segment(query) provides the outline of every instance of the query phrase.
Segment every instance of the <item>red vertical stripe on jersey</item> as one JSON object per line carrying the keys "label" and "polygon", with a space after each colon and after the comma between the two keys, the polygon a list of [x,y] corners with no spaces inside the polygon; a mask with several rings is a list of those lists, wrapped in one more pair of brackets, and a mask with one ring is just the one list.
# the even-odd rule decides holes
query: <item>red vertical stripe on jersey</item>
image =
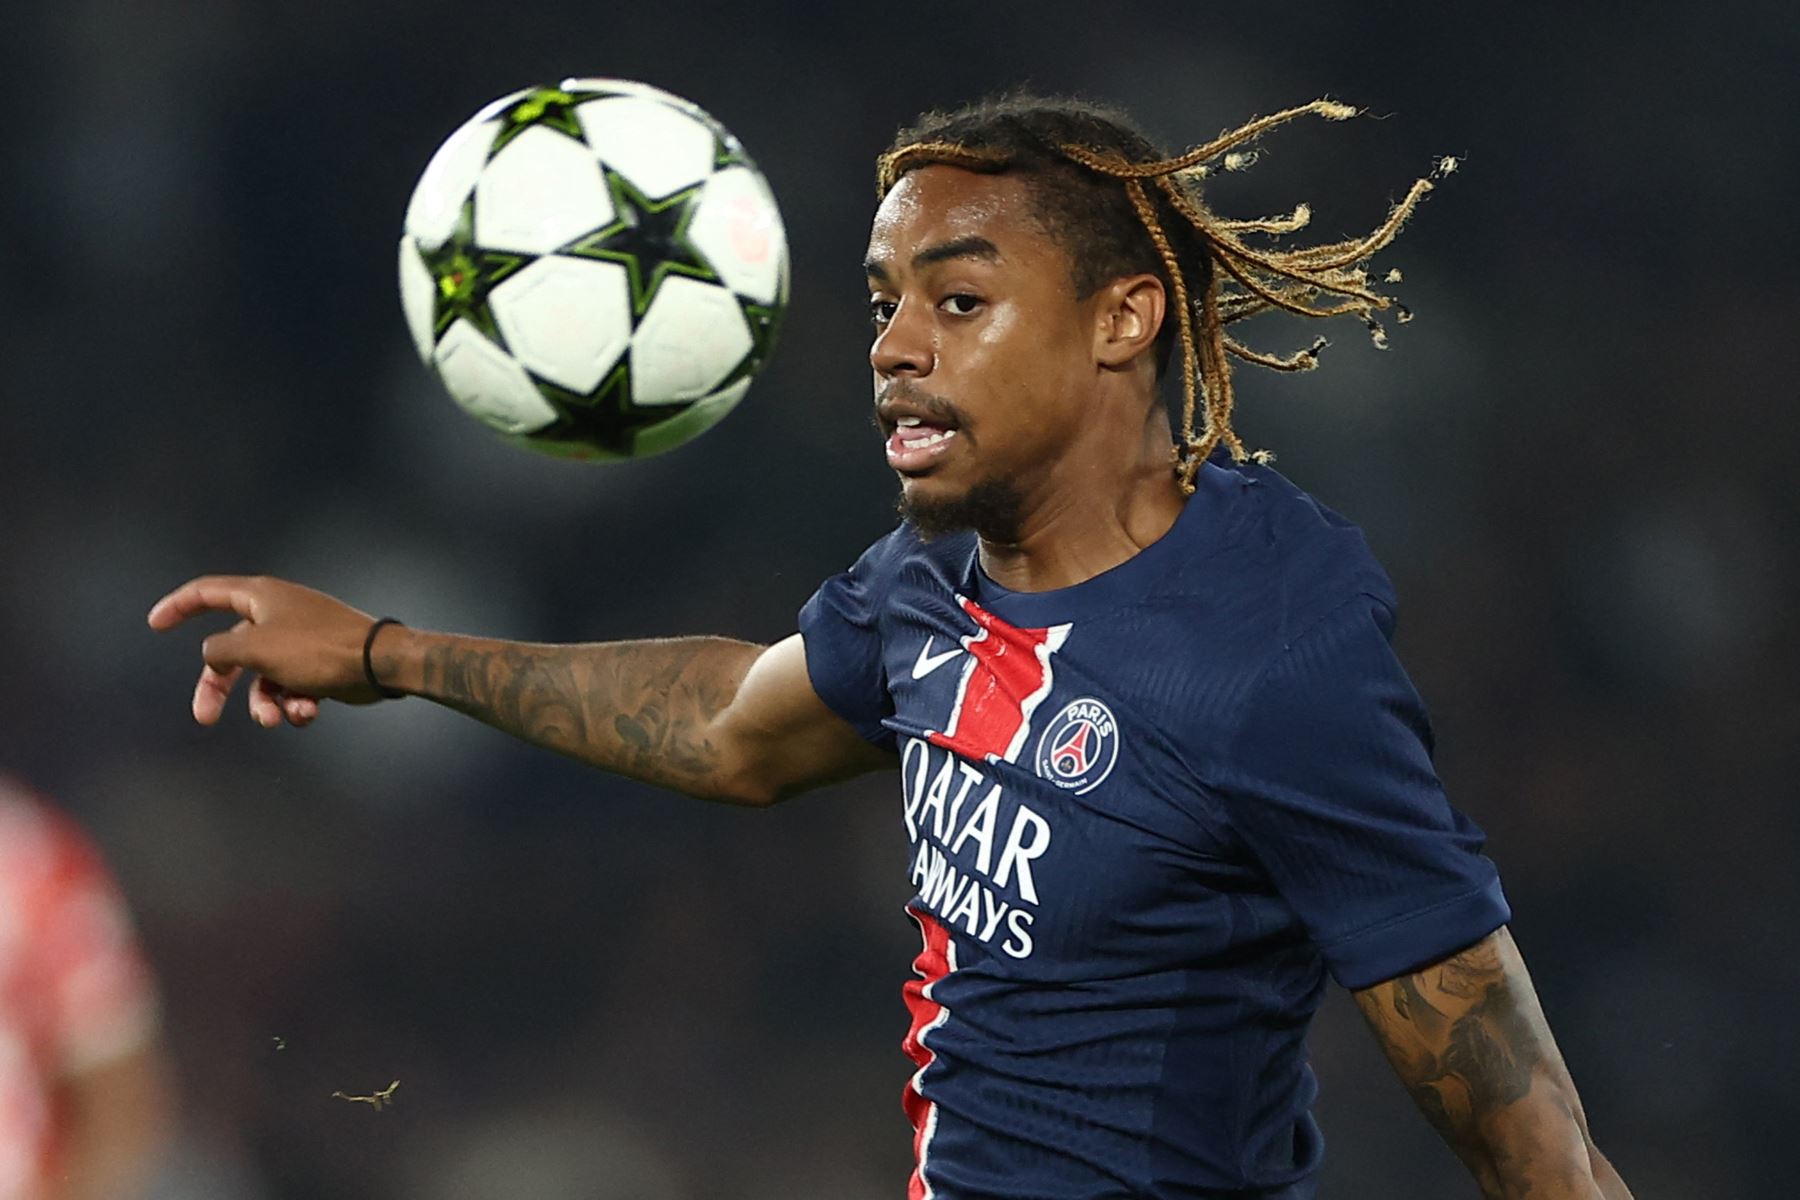
{"label": "red vertical stripe on jersey", "polygon": [[1022,746],[1031,714],[1051,689],[1050,656],[1061,646],[1071,627],[1064,625],[1035,630],[1013,627],[966,598],[958,597],[959,604],[978,626],[977,634],[961,639],[971,658],[964,671],[955,705],[945,731],[928,733],[928,741],[971,758],[1012,761]]}
{"label": "red vertical stripe on jersey", "polygon": [[910,904],[906,910],[919,926],[924,944],[912,966],[918,978],[905,984],[903,995],[912,1020],[903,1044],[904,1052],[918,1067],[903,1091],[903,1108],[914,1129],[915,1166],[908,1183],[907,1200],[927,1200],[932,1193],[924,1175],[931,1132],[935,1124],[935,1106],[921,1094],[921,1076],[935,1057],[925,1040],[928,1033],[942,1024],[948,1012],[933,996],[934,986],[954,969],[949,931],[933,916]]}

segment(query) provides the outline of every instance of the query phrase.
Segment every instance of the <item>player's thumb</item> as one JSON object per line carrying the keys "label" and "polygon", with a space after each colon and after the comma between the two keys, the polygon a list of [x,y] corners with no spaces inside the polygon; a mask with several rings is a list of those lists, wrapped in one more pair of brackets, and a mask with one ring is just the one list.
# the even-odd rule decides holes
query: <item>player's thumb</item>
{"label": "player's thumb", "polygon": [[216,672],[225,673],[241,667],[261,670],[261,665],[256,658],[257,629],[250,620],[242,620],[228,630],[210,635],[203,640],[201,648],[203,661]]}

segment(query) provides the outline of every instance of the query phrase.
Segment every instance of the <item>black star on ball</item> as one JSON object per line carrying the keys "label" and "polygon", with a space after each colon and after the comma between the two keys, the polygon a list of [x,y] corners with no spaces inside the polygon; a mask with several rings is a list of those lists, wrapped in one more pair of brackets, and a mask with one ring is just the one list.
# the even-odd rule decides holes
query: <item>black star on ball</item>
{"label": "black star on ball", "polygon": [[420,250],[434,283],[434,336],[440,338],[457,319],[466,319],[493,341],[505,345],[488,304],[489,295],[496,286],[520,269],[527,261],[525,256],[487,250],[473,244],[467,234],[469,215],[466,210],[458,232],[436,250]]}
{"label": "black star on ball", "polygon": [[579,90],[572,91],[551,87],[541,87],[533,89],[505,108],[500,115],[500,127],[488,152],[490,158],[526,129],[535,126],[546,126],[577,140],[583,140],[583,130],[574,109],[587,101],[602,98],[609,94],[601,91]]}
{"label": "black star on ball", "polygon": [[634,321],[644,315],[665,278],[672,273],[714,283],[720,279],[703,254],[689,240],[688,232],[703,187],[699,184],[653,202],[622,176],[608,169],[606,176],[616,212],[615,221],[569,247],[564,253],[589,258],[617,262],[626,267],[630,279]]}

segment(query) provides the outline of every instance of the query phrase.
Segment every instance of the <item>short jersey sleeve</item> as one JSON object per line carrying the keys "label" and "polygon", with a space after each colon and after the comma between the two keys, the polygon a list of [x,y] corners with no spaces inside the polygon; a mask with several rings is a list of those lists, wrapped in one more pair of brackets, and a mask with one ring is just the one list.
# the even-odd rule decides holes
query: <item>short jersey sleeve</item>
{"label": "short jersey sleeve", "polygon": [[818,697],[870,742],[891,750],[895,745],[894,735],[881,722],[894,713],[884,666],[879,620],[890,586],[890,565],[899,531],[866,551],[849,570],[829,578],[803,606],[799,618],[809,678]]}
{"label": "short jersey sleeve", "polygon": [[1432,765],[1429,728],[1423,704],[1389,644],[1392,611],[1373,597],[1361,596],[1335,609],[1284,649],[1264,673],[1243,709],[1218,782],[1232,823],[1309,932],[1335,978],[1347,988],[1363,988],[1428,964],[1478,941],[1511,918],[1495,867],[1482,853],[1484,834],[1450,805]]}

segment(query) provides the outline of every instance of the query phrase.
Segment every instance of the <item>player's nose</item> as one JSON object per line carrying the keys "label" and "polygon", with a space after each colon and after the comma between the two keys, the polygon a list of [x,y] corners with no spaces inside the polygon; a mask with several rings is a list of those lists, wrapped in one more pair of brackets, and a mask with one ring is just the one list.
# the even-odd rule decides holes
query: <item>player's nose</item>
{"label": "player's nose", "polygon": [[935,350],[930,337],[929,322],[920,318],[918,305],[901,302],[871,345],[870,357],[871,365],[878,374],[885,377],[904,375],[922,377],[930,374],[935,365]]}

